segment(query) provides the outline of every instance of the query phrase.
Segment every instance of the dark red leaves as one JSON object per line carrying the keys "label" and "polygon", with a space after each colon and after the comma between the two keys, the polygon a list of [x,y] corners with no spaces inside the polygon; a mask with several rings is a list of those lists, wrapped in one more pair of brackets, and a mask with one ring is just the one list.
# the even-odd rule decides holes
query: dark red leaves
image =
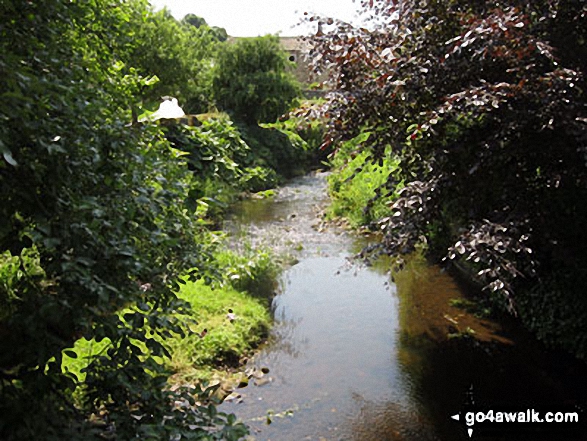
{"label": "dark red leaves", "polygon": [[[585,103],[584,41],[587,25],[580,2],[550,2],[540,0],[527,5],[508,0],[497,3],[460,1],[442,2],[363,0],[364,13],[376,16],[372,29],[356,29],[336,21],[336,29],[313,40],[316,68],[332,72],[329,85],[332,89],[324,109],[329,119],[329,130],[324,145],[334,146],[367,130],[372,134],[363,146],[375,153],[390,146],[402,161],[397,172],[390,177],[389,188],[403,180],[408,190],[401,194],[387,217],[383,247],[388,254],[412,249],[419,240],[439,240],[429,231],[432,225],[445,235],[439,242],[456,244],[447,253],[480,265],[489,290],[511,298],[520,274],[532,278],[539,255],[550,255],[549,251],[533,254],[519,251],[519,238],[529,236],[549,249],[539,235],[564,236],[550,219],[560,218],[563,211],[554,209],[555,196],[546,196],[569,186],[565,197],[579,208],[585,204],[576,195],[587,195],[586,156],[587,124],[583,123]],[[582,231],[581,222],[587,223],[587,210],[574,210],[572,219],[576,230]],[[577,252],[576,265],[587,255]]]}

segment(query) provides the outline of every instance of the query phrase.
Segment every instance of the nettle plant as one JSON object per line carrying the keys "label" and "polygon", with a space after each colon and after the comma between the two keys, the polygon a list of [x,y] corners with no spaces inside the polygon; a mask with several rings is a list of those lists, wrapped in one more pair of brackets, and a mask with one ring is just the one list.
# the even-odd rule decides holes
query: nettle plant
{"label": "nettle plant", "polygon": [[587,60],[587,5],[577,1],[497,2],[371,0],[360,2],[370,28],[357,28],[336,20],[310,16],[308,20],[321,22],[325,31],[312,38],[314,67],[319,71],[330,70],[332,92],[322,110],[329,124],[324,145],[337,145],[367,130],[371,135],[361,146],[370,153],[370,160],[381,162],[387,154],[396,155],[400,162],[376,196],[392,194],[399,181],[406,185],[389,207],[389,215],[378,221],[385,236],[377,252],[405,255],[424,241],[434,255],[465,263],[490,292],[501,298],[510,311],[516,311],[516,292],[563,272],[585,281],[587,211],[584,202],[587,192],[587,122],[585,108],[585,64]]}

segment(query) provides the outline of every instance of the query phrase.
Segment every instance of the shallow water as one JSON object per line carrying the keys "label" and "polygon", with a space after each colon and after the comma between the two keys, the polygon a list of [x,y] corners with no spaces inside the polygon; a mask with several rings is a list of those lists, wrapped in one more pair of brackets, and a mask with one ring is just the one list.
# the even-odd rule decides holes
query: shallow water
{"label": "shallow water", "polygon": [[[279,292],[273,301],[275,324],[270,341],[250,362],[251,366],[269,368],[269,374],[238,391],[240,399],[224,403],[221,410],[234,413],[251,427],[253,439],[278,441],[299,440],[450,440],[469,439],[464,426],[450,419],[472,395],[489,403],[506,401],[520,406],[539,401],[557,403],[581,398],[586,392],[574,384],[572,374],[579,378],[582,372],[545,353],[539,344],[519,330],[514,332],[488,320],[483,320],[451,305],[449,300],[462,297],[461,289],[451,277],[420,259],[413,259],[404,271],[394,276],[396,283],[391,283],[385,261],[373,267],[349,263],[349,258],[365,243],[364,239],[323,223],[320,212],[327,201],[325,174],[317,173],[294,180],[270,199],[245,201],[239,205],[224,228],[233,234],[234,246],[242,246],[243,237],[257,245],[270,246],[278,252],[292,252],[298,261],[283,274]],[[477,339],[447,338],[465,331],[475,335]]]}

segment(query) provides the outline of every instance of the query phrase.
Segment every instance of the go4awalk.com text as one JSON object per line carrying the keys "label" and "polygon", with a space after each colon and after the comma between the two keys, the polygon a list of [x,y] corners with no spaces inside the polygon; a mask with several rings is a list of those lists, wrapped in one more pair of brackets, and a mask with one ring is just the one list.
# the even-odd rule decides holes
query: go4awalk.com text
{"label": "go4awalk.com text", "polygon": [[584,408],[577,406],[570,408],[549,409],[525,408],[527,409],[499,408],[474,409],[468,406],[469,408],[451,416],[452,419],[459,422],[465,426],[467,434],[471,439],[475,434],[486,436],[522,435],[530,437],[544,435],[558,435],[575,440],[575,436],[584,435],[585,423],[586,418]]}

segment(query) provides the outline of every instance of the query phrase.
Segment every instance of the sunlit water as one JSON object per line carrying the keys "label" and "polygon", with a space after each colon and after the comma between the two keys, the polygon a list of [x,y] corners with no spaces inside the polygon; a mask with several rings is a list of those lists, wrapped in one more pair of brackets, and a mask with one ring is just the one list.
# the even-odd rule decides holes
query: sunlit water
{"label": "sunlit water", "polygon": [[[478,396],[489,400],[507,397],[514,403],[534,399],[565,400],[585,391],[570,391],[558,367],[536,354],[533,341],[516,345],[515,339],[495,323],[478,319],[450,305],[450,300],[462,296],[457,284],[437,268],[416,260],[396,277],[398,285],[391,283],[384,263],[373,267],[351,264],[348,259],[366,242],[335,227],[324,227],[320,213],[326,202],[325,174],[317,173],[292,181],[272,199],[247,201],[238,206],[225,228],[233,234],[235,246],[242,246],[241,240],[272,247],[279,252],[292,252],[299,261],[283,273],[280,290],[273,301],[275,324],[270,341],[251,362],[253,366],[269,369],[269,374],[239,390],[240,399],[222,405],[222,411],[232,412],[249,425],[254,439],[279,441],[320,440],[468,440],[464,427],[451,420],[450,416],[460,410],[471,387]],[[446,338],[454,330],[472,329],[483,345]]]}

